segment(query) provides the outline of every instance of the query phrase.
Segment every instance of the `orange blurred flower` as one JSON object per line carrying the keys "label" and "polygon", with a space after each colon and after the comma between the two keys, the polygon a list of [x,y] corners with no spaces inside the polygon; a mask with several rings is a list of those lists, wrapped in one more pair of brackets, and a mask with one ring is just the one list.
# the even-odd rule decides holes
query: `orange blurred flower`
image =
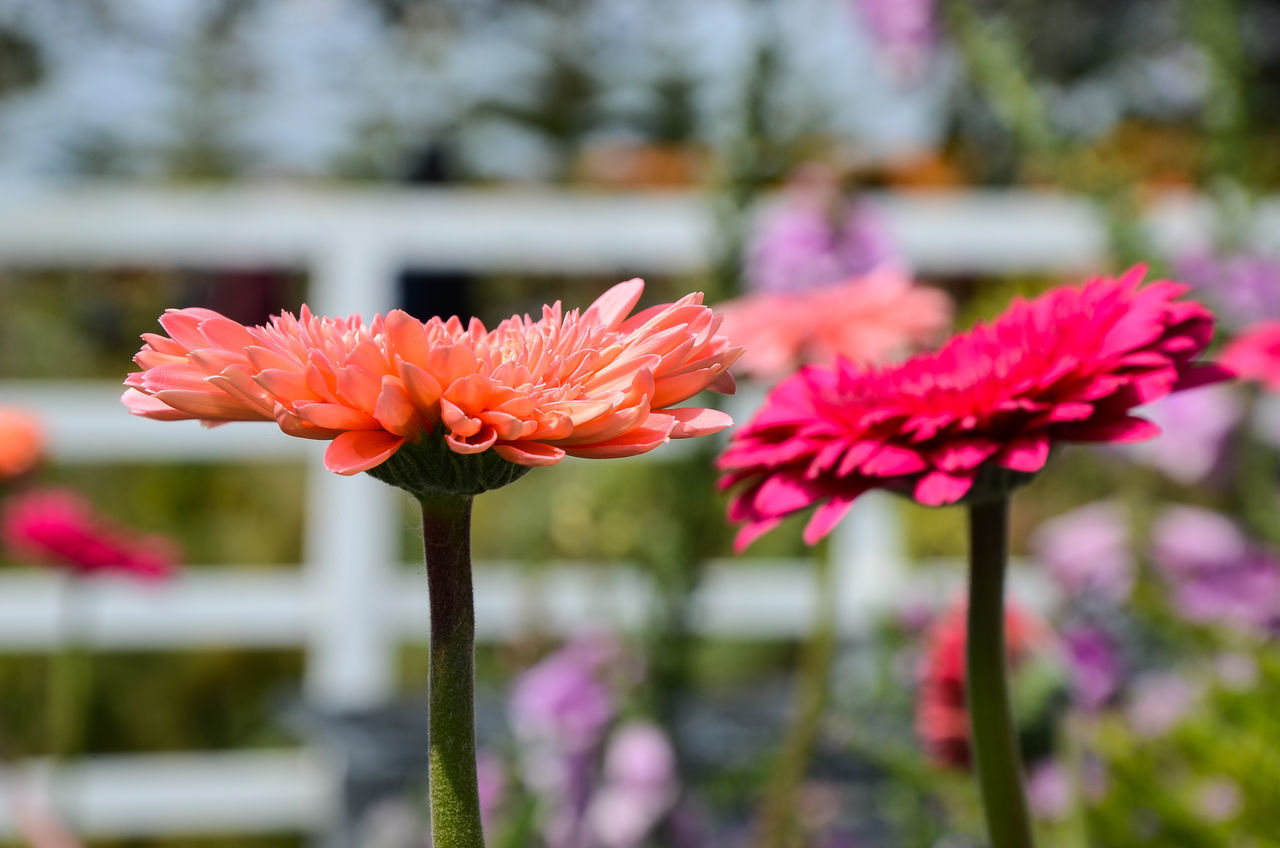
{"label": "orange blurred flower", "polygon": [[11,478],[33,469],[42,460],[45,444],[45,436],[39,423],[32,417],[24,413],[10,409],[0,409],[0,480]]}
{"label": "orange blurred flower", "polygon": [[491,451],[520,466],[554,465],[566,455],[600,458],[642,454],[669,440],[715,433],[733,423],[727,415],[712,409],[673,406],[706,389],[730,393],[735,386],[727,370],[742,351],[719,332],[721,319],[703,304],[700,292],[628,316],[644,291],[639,279],[617,284],[584,311],[564,312],[559,302],[544,308],[540,320],[515,315],[490,331],[475,318],[465,327],[458,318],[419,320],[397,309],[366,324],[357,316],[342,319],[314,316],[304,305],[298,318],[285,312],[262,326],[245,327],[209,309],[169,310],[159,321],[169,335],[146,334],[122,401],[136,414],[160,420],[198,419],[210,425],[239,420],[273,420],[289,436],[333,440],[324,457],[327,469],[348,475],[372,469],[439,427],[446,447],[456,456]]}
{"label": "orange blurred flower", "polygon": [[866,275],[849,279],[844,283],[792,292],[751,294],[722,305],[726,332],[734,339],[750,339],[750,345],[737,365],[742,372],[765,380],[787,376],[803,363],[829,362],[840,356],[865,365],[893,359],[939,342],[951,325],[952,309],[948,297],[940,291],[914,284],[909,276],[892,266],[884,266]]}

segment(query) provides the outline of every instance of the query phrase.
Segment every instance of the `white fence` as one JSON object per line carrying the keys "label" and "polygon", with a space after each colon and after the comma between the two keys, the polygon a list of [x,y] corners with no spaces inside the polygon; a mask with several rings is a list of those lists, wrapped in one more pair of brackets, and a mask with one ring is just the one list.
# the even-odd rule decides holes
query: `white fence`
{"label": "white fence", "polygon": [[[319,192],[278,189],[187,193],[92,190],[0,199],[0,267],[157,265],[222,267],[280,265],[309,271],[307,300],[319,314],[373,314],[393,304],[395,272],[407,265],[515,272],[671,273],[700,269],[713,242],[713,219],[704,198],[692,195],[576,195],[539,192]],[[383,703],[394,695],[393,660],[401,640],[426,638],[425,580],[407,578],[393,560],[398,518],[394,491],[366,477],[342,478],[321,469],[315,444],[250,425],[204,430],[193,422],[160,425],[125,414],[116,385],[13,381],[0,383],[0,403],[36,411],[50,428],[53,459],[62,462],[307,458],[309,479],[304,561],[295,572],[244,573],[194,567],[170,584],[152,588],[105,582],[94,594],[84,632],[101,648],[179,648],[204,644],[304,647],[307,697],[330,709],[358,709]],[[336,806],[338,767],[316,751],[99,758],[54,777],[84,829],[101,835],[310,830],[321,826]],[[1085,202],[1049,195],[964,193],[884,197],[882,203],[890,228],[921,273],[1088,269],[1099,261],[1105,240],[1099,219]],[[624,626],[642,621],[649,591],[642,574],[623,565],[604,572],[569,563],[551,571],[541,592],[528,592],[521,571],[509,563],[477,563],[477,621],[480,639],[503,639],[531,620],[564,633],[602,622]],[[701,630],[723,636],[781,637],[802,634],[811,620],[816,598],[809,571],[795,562],[714,563],[696,600]],[[839,619],[852,636],[904,576],[890,503],[869,499],[852,514],[837,540]],[[0,652],[47,650],[56,640],[54,582],[33,571],[0,577]],[[1206,207],[1189,200],[1162,205],[1149,220],[1158,245],[1186,245],[1208,231]],[[1280,206],[1270,204],[1257,217],[1262,238],[1280,244]],[[50,778],[36,763],[29,768],[37,783]],[[0,807],[0,835],[13,827]]]}

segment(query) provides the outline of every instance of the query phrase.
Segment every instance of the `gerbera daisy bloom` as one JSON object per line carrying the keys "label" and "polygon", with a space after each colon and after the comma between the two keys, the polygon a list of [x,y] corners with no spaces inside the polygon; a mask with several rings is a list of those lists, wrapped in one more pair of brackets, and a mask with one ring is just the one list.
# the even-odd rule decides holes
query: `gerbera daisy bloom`
{"label": "gerbera daisy bloom", "polygon": [[906,493],[925,505],[943,505],[1010,488],[1042,469],[1053,445],[1065,442],[1120,442],[1147,439],[1160,432],[1154,424],[1130,414],[1134,407],[1182,389],[1226,378],[1227,370],[1194,362],[1213,336],[1213,316],[1199,304],[1178,299],[1188,287],[1166,280],[1143,285],[1141,266],[1116,279],[1100,278],[1081,286],[1058,288],[1030,301],[1018,300],[1001,317],[954,337],[937,352],[919,355],[897,366],[863,366],[846,361],[806,368],[776,386],[750,424],[737,432],[720,460],[722,488],[740,487],[730,506],[730,518],[745,525],[737,540],[739,550],[791,514],[818,504],[804,534],[811,545],[828,533],[860,494],[877,487]]}
{"label": "gerbera daisy bloom", "polygon": [[1280,321],[1270,320],[1260,322],[1248,328],[1227,345],[1219,358],[1222,364],[1232,370],[1243,379],[1260,382],[1267,391],[1280,391]]}
{"label": "gerbera daisy bloom", "polygon": [[936,343],[950,326],[952,315],[949,299],[941,291],[913,284],[911,278],[895,267],[885,266],[865,276],[854,277],[841,284],[789,292],[750,294],[721,305],[726,333],[733,338],[752,340],[735,369],[761,379],[776,379],[793,372],[800,364],[829,362],[840,356],[862,364],[881,363]]}
{"label": "gerbera daisy bloom", "polygon": [[0,481],[20,475],[35,468],[39,463],[43,455],[45,440],[43,430],[35,419],[28,415],[12,409],[0,409]]}
{"label": "gerbera daisy bloom", "polygon": [[629,316],[643,292],[643,281],[633,280],[614,286],[586,310],[565,312],[559,303],[544,308],[541,319],[513,316],[489,330],[478,320],[419,320],[398,309],[365,324],[358,316],[340,319],[315,316],[304,306],[298,318],[285,312],[262,326],[245,327],[211,310],[192,308],[167,311],[160,321],[169,336],[148,334],[135,362],[143,369],[129,375],[123,401],[136,414],[161,420],[198,419],[210,425],[239,420],[273,420],[288,435],[333,440],[324,457],[327,469],[351,475],[380,466],[407,445],[426,443],[433,434],[454,455],[492,453],[523,468],[555,464],[567,455],[597,458],[640,455],[670,440],[714,433],[733,423],[726,414],[711,409],[675,406],[706,388],[731,393],[734,382],[727,369],[742,351],[719,332],[721,319],[703,304],[700,292]]}
{"label": "gerbera daisy bloom", "polygon": [[138,536],[99,515],[89,501],[76,492],[62,489],[38,489],[13,498],[7,502],[0,518],[0,537],[14,555],[67,570],[80,576],[114,572],[150,580],[166,578],[173,573],[177,557],[175,545],[166,538],[158,536]]}
{"label": "gerbera daisy bloom", "polygon": [[288,435],[330,440],[325,466],[338,474],[368,473],[414,494],[421,506],[430,610],[429,720],[430,805],[436,845],[484,848],[474,729],[474,604],[470,556],[471,509],[474,495],[511,482],[532,467],[555,464],[568,455],[592,458],[624,457],[644,453],[670,440],[715,433],[733,422],[716,409],[676,406],[706,388],[727,393],[735,387],[728,369],[742,352],[719,332],[722,318],[703,305],[699,292],[631,315],[644,289],[640,279],[616,285],[585,310],[565,312],[559,303],[544,308],[540,319],[516,315],[489,331],[479,320],[418,320],[399,309],[371,320],[283,314],[260,326],[246,327],[207,309],[170,310],[160,320],[168,335],[147,335],[123,399],[133,413],[162,420],[196,419],[211,425],[240,420],[272,420]]}

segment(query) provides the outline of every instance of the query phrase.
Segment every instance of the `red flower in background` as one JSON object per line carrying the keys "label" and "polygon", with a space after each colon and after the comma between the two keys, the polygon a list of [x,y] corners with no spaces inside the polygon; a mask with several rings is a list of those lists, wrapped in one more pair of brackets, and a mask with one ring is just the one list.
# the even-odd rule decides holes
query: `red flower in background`
{"label": "red flower in background", "polygon": [[10,409],[0,409],[0,481],[22,474],[35,468],[42,458],[45,444],[45,437],[42,429],[37,421],[29,415]]}
{"label": "red flower in background", "polygon": [[170,540],[159,536],[136,536],[126,529],[113,525],[97,513],[86,499],[73,491],[58,489],[34,490],[8,501],[0,518],[0,536],[15,556],[64,568],[82,576],[106,572],[119,572],[145,579],[163,579],[172,575],[177,559],[175,547]]}
{"label": "red flower in background", "polygon": [[910,494],[917,502],[934,506],[962,501],[976,487],[980,471],[995,479],[1006,472],[1028,476],[1041,470],[1056,442],[1134,442],[1157,435],[1159,427],[1130,413],[1134,407],[1179,390],[1227,378],[1224,368],[1194,362],[1212,339],[1214,316],[1200,304],[1176,300],[1187,290],[1185,285],[1160,280],[1141,287],[1143,271],[1139,266],[1118,279],[1101,278],[1079,287],[1058,288],[1030,301],[1017,300],[1001,317],[952,338],[942,349],[890,367],[867,367],[844,361],[828,366],[810,366],[777,385],[753,420],[735,434],[720,461],[722,488],[741,487],[730,505],[730,519],[745,525],[736,542],[739,550],[795,512],[819,505],[804,533],[811,545],[831,530],[859,495],[876,487]]}
{"label": "red flower in background", "polygon": [[[922,666],[916,716],[916,731],[929,756],[940,765],[965,769],[970,763],[969,718],[966,697],[966,606],[959,603],[939,618],[928,634],[926,652]],[[1039,620],[1011,605],[1005,612],[1006,655],[1013,671],[1038,649],[1049,644],[1049,631]]]}
{"label": "red flower in background", "polygon": [[1262,321],[1248,328],[1225,347],[1219,359],[1223,366],[1231,369],[1242,379],[1258,381],[1269,391],[1280,391],[1280,321]]}

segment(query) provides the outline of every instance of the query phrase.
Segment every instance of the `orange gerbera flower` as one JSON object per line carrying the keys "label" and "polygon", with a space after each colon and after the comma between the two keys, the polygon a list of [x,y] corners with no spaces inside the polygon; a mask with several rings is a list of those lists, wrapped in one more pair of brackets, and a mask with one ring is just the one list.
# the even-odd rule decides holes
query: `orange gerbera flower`
{"label": "orange gerbera flower", "polygon": [[0,480],[12,478],[31,470],[38,465],[43,455],[45,443],[45,436],[38,422],[29,415],[10,409],[0,409]]}
{"label": "orange gerbera flower", "polygon": [[[240,420],[273,420],[288,435],[333,440],[324,457],[328,470],[348,475],[377,468],[407,445],[423,444],[437,459],[443,447],[456,456],[488,452],[522,467],[556,464],[566,455],[596,458],[628,456],[647,452],[668,440],[715,433],[733,423],[726,414],[712,409],[674,406],[705,389],[731,393],[735,385],[727,370],[742,351],[718,332],[722,319],[703,304],[700,292],[630,315],[644,289],[639,279],[617,284],[584,311],[564,312],[559,302],[544,309],[540,320],[515,315],[490,331],[476,318],[465,327],[458,318],[419,320],[397,309],[366,324],[357,316],[342,319],[314,316],[304,305],[298,318],[285,312],[261,326],[245,327],[209,309],[170,309],[159,321],[169,335],[146,334],[123,400],[133,413],[161,420],[197,419],[211,425]],[[425,436],[438,433],[443,443],[427,445]]]}

